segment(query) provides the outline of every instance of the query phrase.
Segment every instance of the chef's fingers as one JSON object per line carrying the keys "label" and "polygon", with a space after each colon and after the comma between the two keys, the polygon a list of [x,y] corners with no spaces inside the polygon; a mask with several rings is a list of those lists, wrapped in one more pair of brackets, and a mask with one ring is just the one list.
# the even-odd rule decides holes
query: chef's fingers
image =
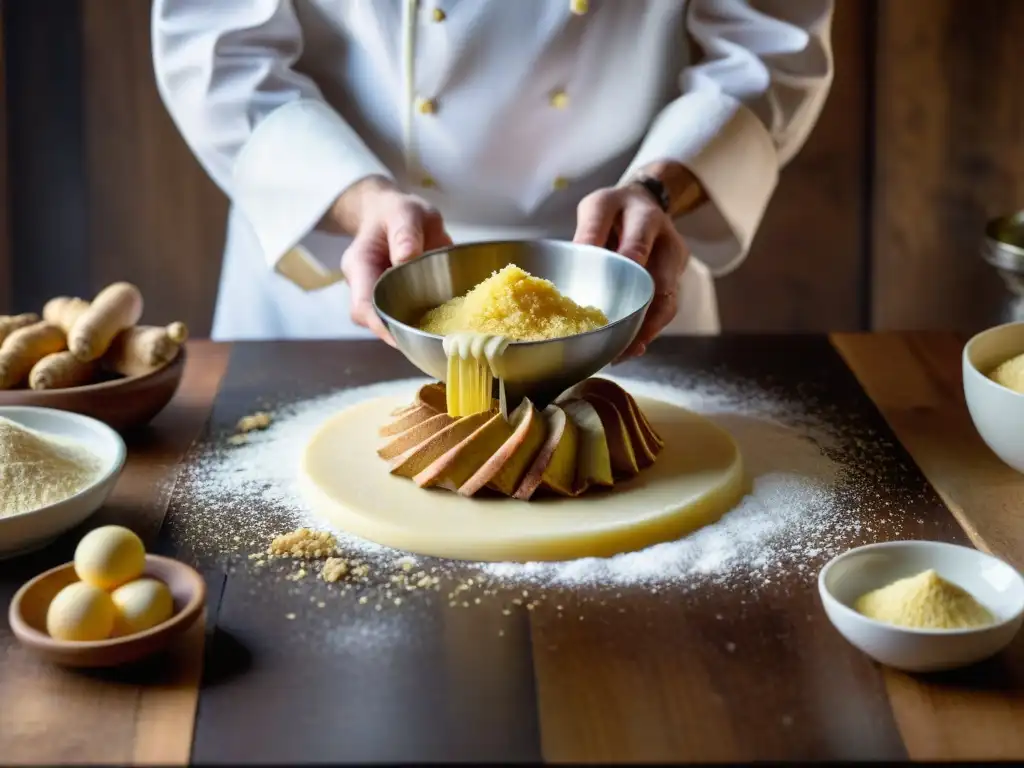
{"label": "chef's fingers", "polygon": [[681,242],[673,242],[671,236],[664,236],[655,246],[648,264],[648,269],[655,283],[655,294],[640,330],[624,357],[642,354],[646,347],[674,318],[678,310],[679,283],[688,258],[688,254]]}
{"label": "chef's fingers", "polygon": [[625,206],[622,215],[622,230],[616,250],[620,254],[644,266],[648,263],[656,238],[661,231],[664,220],[664,213],[654,206],[638,201],[632,201]]}
{"label": "chef's fingers", "polygon": [[438,212],[436,215],[428,216],[425,221],[424,232],[424,252],[453,245],[452,239],[446,230],[443,220]]}
{"label": "chef's fingers", "polygon": [[621,210],[621,203],[620,198],[613,189],[602,189],[587,195],[579,204],[577,210],[577,227],[573,239],[574,243],[595,245],[601,247],[606,247],[617,217]]}
{"label": "chef's fingers", "polygon": [[341,268],[350,290],[350,316],[355,323],[372,331],[376,336],[392,346],[396,346],[395,342],[374,309],[372,298],[375,283],[387,265],[386,241],[383,236],[359,235],[342,256]]}
{"label": "chef's fingers", "polygon": [[398,206],[384,219],[391,265],[398,265],[422,255],[424,247],[424,233],[425,219],[429,212],[410,200]]}

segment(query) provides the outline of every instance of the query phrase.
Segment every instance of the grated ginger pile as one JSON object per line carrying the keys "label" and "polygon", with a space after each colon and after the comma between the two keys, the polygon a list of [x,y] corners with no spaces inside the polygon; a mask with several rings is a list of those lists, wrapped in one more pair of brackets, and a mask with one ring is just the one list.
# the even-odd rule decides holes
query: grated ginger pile
{"label": "grated ginger pile", "polygon": [[422,330],[442,336],[459,332],[470,332],[496,334],[518,341],[537,341],[574,335],[597,329],[608,323],[607,317],[597,307],[582,307],[560,293],[551,281],[535,277],[515,265],[508,265],[475,287],[463,296],[452,299],[426,313],[417,326]]}
{"label": "grated ginger pile", "polygon": [[887,586],[862,595],[855,603],[855,610],[869,618],[903,627],[930,629],[957,629],[985,626],[994,623],[995,617],[962,588],[943,579],[933,570],[927,570],[915,576],[898,580]]}
{"label": "grated ginger pile", "polygon": [[24,513],[65,500],[85,488],[98,474],[101,462],[86,447],[76,442],[41,434],[0,416],[0,518]]}
{"label": "grated ginger pile", "polygon": [[1019,393],[1024,394],[1024,353],[1002,363],[990,374],[990,378],[998,384]]}

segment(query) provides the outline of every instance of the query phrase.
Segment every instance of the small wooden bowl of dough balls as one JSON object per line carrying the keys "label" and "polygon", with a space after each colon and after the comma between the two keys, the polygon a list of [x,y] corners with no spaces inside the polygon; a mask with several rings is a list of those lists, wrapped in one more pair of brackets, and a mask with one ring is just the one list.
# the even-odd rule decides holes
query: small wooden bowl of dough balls
{"label": "small wooden bowl of dough balls", "polygon": [[205,582],[196,570],[171,558],[146,554],[141,539],[129,529],[118,526],[100,526],[84,536],[76,548],[74,561],[45,572],[23,585],[14,596],[9,609],[9,622],[18,641],[46,660],[68,667],[108,667],[134,662],[165,648],[170,641],[193,625],[205,605]]}
{"label": "small wooden bowl of dough balls", "polygon": [[164,327],[139,324],[143,313],[143,297],[140,290],[129,282],[117,282],[106,287],[91,300],[64,296],[52,298],[41,308],[41,312],[0,317],[0,405],[49,407],[91,416],[118,430],[145,425],[165,407],[178,389],[184,370],[187,327],[179,321]]}

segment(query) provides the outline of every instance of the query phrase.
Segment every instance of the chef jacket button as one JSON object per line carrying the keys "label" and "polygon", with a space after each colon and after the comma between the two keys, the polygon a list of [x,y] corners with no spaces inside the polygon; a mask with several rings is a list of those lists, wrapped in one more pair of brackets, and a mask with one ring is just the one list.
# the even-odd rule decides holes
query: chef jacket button
{"label": "chef jacket button", "polygon": [[417,108],[421,114],[434,114],[437,110],[436,100],[420,98],[418,99]]}
{"label": "chef jacket button", "polygon": [[589,0],[570,0],[570,9],[573,14],[578,15],[583,15],[587,13],[589,9]]}
{"label": "chef jacket button", "polygon": [[568,106],[569,100],[568,94],[562,89],[555,90],[557,91],[552,92],[549,98],[549,102],[551,106],[557,109],[564,109]]}
{"label": "chef jacket button", "polygon": [[444,21],[446,19],[446,15],[444,11],[440,8],[435,7],[432,11],[432,20],[439,23]]}
{"label": "chef jacket button", "polygon": [[553,188],[560,191],[568,188],[569,184],[569,180],[562,176],[557,176],[553,181]]}

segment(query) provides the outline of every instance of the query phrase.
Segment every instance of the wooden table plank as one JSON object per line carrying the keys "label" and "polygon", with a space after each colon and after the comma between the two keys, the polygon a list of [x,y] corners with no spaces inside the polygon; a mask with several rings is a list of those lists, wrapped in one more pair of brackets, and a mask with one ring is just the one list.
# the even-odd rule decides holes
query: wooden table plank
{"label": "wooden table plank", "polygon": [[[184,763],[189,757],[203,650],[203,628],[199,623],[166,655],[127,671],[71,671],[37,661],[17,644],[5,622],[0,629],[0,754],[4,763]],[[151,426],[127,437],[129,452],[127,464],[106,506],[91,519],[43,551],[15,560],[0,562],[0,602],[6,606],[17,587],[37,572],[68,560],[81,534],[99,524],[116,523],[131,526],[151,544],[162,522],[182,457],[204,424],[227,361],[228,347],[199,342],[189,344],[189,359],[181,386],[173,401]]]}
{"label": "wooden table plank", "polygon": [[[814,575],[827,558],[811,559],[805,576],[792,570],[768,586],[742,573],[729,585],[707,584],[686,594],[671,588],[654,597],[644,588],[627,591],[592,618],[590,608],[583,624],[554,620],[550,610],[534,610],[534,648],[545,758],[556,761],[666,762],[831,759],[901,759],[906,757],[880,670],[832,629],[820,606]],[[805,400],[808,411],[839,427],[851,439],[870,437],[876,448],[863,459],[876,481],[854,491],[848,503],[850,517],[862,521],[863,531],[850,545],[894,538],[930,538],[965,543],[963,533],[903,455],[885,447],[886,426],[824,337],[723,337],[710,342],[663,340],[653,346],[645,359],[621,367],[621,375],[670,381],[686,387],[685,371],[712,371],[726,379],[756,382],[762,389]],[[877,492],[905,516],[895,525],[871,499]]]}
{"label": "wooden table plank", "polygon": [[[832,337],[835,345],[900,440],[978,548],[993,553],[1021,568],[1024,564],[1024,477],[1003,464],[985,445],[972,425],[962,394],[961,356],[964,340],[957,335],[945,333],[840,334]],[[911,758],[917,759],[1022,759],[1024,747],[1024,636],[1018,636],[1012,647],[989,662],[951,674],[915,677],[886,669],[885,678],[897,722]]]}
{"label": "wooden table plank", "polygon": [[[533,762],[540,757],[528,622],[510,627],[503,617],[450,609],[444,593],[408,596],[401,610],[374,611],[374,602],[360,606],[355,593],[344,593],[316,579],[288,582],[266,569],[252,569],[243,552],[237,561],[205,556],[190,529],[189,508],[204,501],[179,488],[168,514],[165,536],[183,542],[177,555],[194,561],[206,574],[221,573],[225,581],[219,602],[208,606],[215,626],[208,657],[209,676],[202,689],[192,757],[196,762],[401,762],[438,761]],[[400,354],[376,342],[237,343],[209,422],[212,437],[231,431],[237,420],[273,399],[283,403],[322,394],[333,389],[420,375]],[[256,511],[272,522],[279,513],[268,507]],[[230,520],[230,503],[218,512]],[[324,601],[325,608],[312,607],[314,601]],[[283,521],[276,530],[290,529]]]}
{"label": "wooden table plank", "polygon": [[[953,674],[913,677],[880,669],[842,640],[824,621],[811,579],[786,580],[748,600],[743,588],[695,593],[626,591],[600,608],[590,601],[582,622],[556,615],[591,595],[578,588],[540,604],[532,613],[502,618],[489,606],[463,611],[425,602],[388,615],[361,612],[335,592],[328,611],[282,620],[299,603],[331,590],[321,582],[292,584],[214,567],[207,644],[201,625],[157,668],[111,673],[72,673],[33,662],[0,627],[0,753],[6,762],[166,762],[201,761],[474,759],[580,761],[853,758],[1020,758],[1024,753],[1019,724],[1024,721],[1024,648],[1021,644],[987,664]],[[910,454],[881,445],[866,457],[880,469],[876,488],[907,514],[900,537],[968,541],[914,465],[914,460],[977,543],[1020,565],[1024,531],[1014,499],[1022,479],[1007,473],[971,430],[959,393],[959,340],[950,335],[834,336],[833,343],[882,413],[880,417],[824,339],[767,337],[664,341],[654,346],[648,358],[618,370],[623,375],[662,378],[690,369],[746,377],[820,403],[827,417],[855,431],[886,420]],[[407,363],[389,349],[295,343],[238,345],[212,415],[214,429],[225,428],[270,394],[291,401],[336,386],[413,375]],[[227,348],[196,344],[182,391],[149,432],[132,437],[132,457],[110,505],[88,525],[129,520],[151,538],[156,533],[188,444],[201,431],[227,360]],[[24,577],[70,556],[74,535],[42,553],[0,565],[0,594],[9,596]],[[205,676],[195,721],[200,660],[205,652]],[[865,541],[892,537],[885,527],[862,534]],[[174,528],[174,514],[180,490],[173,493],[167,523]]]}
{"label": "wooden table plank", "polygon": [[[207,684],[201,692],[193,759],[200,762],[285,760],[392,761],[471,759],[564,761],[855,758],[901,758],[906,756],[880,671],[829,627],[815,593],[813,556],[808,571],[765,584],[744,575],[730,585],[697,590],[623,590],[603,607],[588,603],[584,622],[557,617],[557,606],[597,595],[582,588],[551,596],[533,612],[502,620],[497,605],[508,603],[504,593],[492,604],[452,609],[446,601],[409,603],[400,610],[372,611],[314,579],[288,583],[265,569],[247,567],[244,556],[216,565],[194,552],[203,569],[222,568],[226,585],[216,611],[211,665],[240,669],[239,674]],[[849,513],[865,523],[851,543],[901,536],[966,542],[964,535],[905,454],[885,442],[886,425],[825,337],[749,337],[708,340],[676,339],[656,343],[646,359],[618,368],[620,375],[676,381],[713,371],[806,401],[855,439],[873,435],[878,447],[864,457],[876,480],[850,492]],[[237,344],[212,415],[211,441],[272,393],[283,403],[344,387],[416,374],[398,354],[376,345],[328,343]],[[166,535],[188,542],[189,510],[202,501],[183,486],[171,503]],[[907,515],[895,523],[874,500],[876,492]],[[326,597],[329,610],[301,608]],[[230,519],[230,499],[217,512]],[[266,520],[275,511],[257,510]]]}
{"label": "wooden table plank", "polygon": [[983,442],[974,427],[964,401],[960,357],[965,341],[954,333],[839,334],[833,337],[834,344],[906,449],[978,548],[992,552],[1024,570],[1024,477],[1000,461]]}

